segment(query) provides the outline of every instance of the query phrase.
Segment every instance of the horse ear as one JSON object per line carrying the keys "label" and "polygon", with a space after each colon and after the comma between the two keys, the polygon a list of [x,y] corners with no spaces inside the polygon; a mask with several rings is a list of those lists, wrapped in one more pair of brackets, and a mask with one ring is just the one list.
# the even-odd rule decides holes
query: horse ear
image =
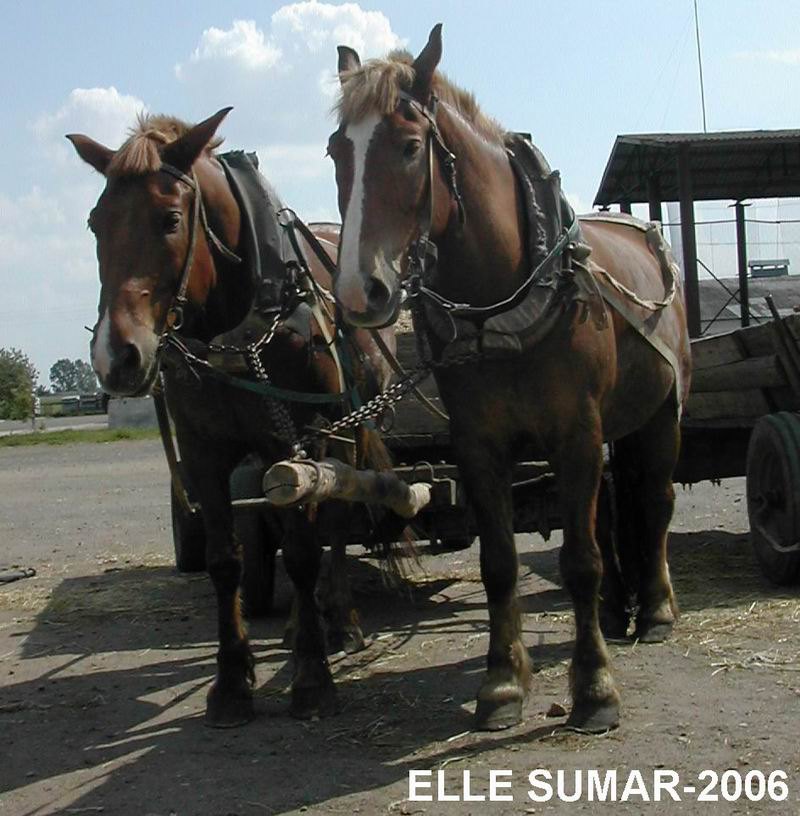
{"label": "horse ear", "polygon": [[424,105],[428,103],[430,97],[434,73],[442,56],[442,40],[441,36],[442,24],[440,23],[435,25],[430,34],[428,42],[419,55],[414,61],[413,66],[415,77],[412,89],[412,95]]}
{"label": "horse ear", "polygon": [[337,69],[342,83],[344,81],[342,77],[343,73],[358,70],[361,66],[360,57],[356,51],[348,46],[341,45],[337,47],[338,55],[338,64]]}
{"label": "horse ear", "polygon": [[108,166],[115,152],[87,136],[80,134],[67,134],[66,137],[72,144],[79,156],[87,163],[104,176]]}
{"label": "horse ear", "polygon": [[188,172],[194,163],[213,138],[219,126],[233,107],[225,107],[207,119],[194,126],[177,140],[166,145],[162,152],[162,157],[165,162],[184,172]]}

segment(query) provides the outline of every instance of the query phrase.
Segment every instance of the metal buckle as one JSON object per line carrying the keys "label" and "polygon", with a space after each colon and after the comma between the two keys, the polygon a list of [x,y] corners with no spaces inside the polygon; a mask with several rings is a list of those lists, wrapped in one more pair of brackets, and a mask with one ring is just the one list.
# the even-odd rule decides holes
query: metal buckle
{"label": "metal buckle", "polygon": [[182,305],[175,305],[169,308],[166,322],[168,330],[173,331],[177,331],[182,328],[184,321],[184,311]]}

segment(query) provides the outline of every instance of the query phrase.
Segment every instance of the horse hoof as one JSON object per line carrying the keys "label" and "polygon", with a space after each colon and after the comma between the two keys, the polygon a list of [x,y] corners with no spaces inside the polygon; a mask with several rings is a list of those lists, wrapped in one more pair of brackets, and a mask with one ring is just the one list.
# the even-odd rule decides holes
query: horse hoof
{"label": "horse hoof", "polygon": [[255,713],[252,694],[248,688],[246,692],[241,692],[222,694],[215,682],[210,691],[207,700],[205,719],[205,724],[210,727],[217,728],[232,728],[239,727],[248,723],[254,719]]}
{"label": "horse hoof", "polygon": [[290,715],[298,719],[307,720],[317,717],[324,717],[336,714],[339,710],[338,700],[335,687],[332,683],[323,687],[315,686],[299,687],[293,687],[291,693]]}
{"label": "horse hoof", "polygon": [[667,640],[671,636],[674,626],[673,622],[662,623],[649,621],[640,621],[637,625],[634,635],[634,639],[644,643],[661,643]]}
{"label": "horse hoof", "polygon": [[600,621],[600,625],[601,631],[605,640],[611,642],[628,641],[628,635],[629,619],[627,616],[605,615],[601,614]]}
{"label": "horse hoof", "polygon": [[327,638],[328,654],[335,654],[339,652],[344,652],[347,654],[354,654],[365,649],[366,645],[364,637],[360,628],[356,626],[346,626],[342,628],[329,630],[327,634]]}
{"label": "horse hoof", "polygon": [[575,703],[564,728],[581,733],[598,734],[605,733],[618,727],[620,706],[617,700],[600,702],[590,701]]}
{"label": "horse hoof", "polygon": [[479,698],[477,702],[474,725],[474,730],[483,731],[494,731],[503,730],[515,726],[522,722],[522,698],[503,701]]}

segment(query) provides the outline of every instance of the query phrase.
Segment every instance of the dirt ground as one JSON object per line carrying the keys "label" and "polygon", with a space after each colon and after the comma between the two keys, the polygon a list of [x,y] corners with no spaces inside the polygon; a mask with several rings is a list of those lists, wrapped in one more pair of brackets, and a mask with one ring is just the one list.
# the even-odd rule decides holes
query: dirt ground
{"label": "dirt ground", "polygon": [[[442,814],[593,813],[616,807],[618,813],[799,813],[800,599],[796,590],[775,590],[760,576],[748,543],[743,479],[681,491],[670,547],[672,570],[683,615],[672,641],[660,646],[613,645],[611,649],[624,707],[622,727],[601,738],[557,732],[562,719],[544,716],[553,703],[566,703],[572,618],[556,569],[559,538],[519,537],[525,634],[537,670],[523,725],[494,735],[468,732],[487,641],[485,606],[477,568],[477,550],[427,557],[402,591],[385,589],[374,561],[354,554],[352,571],[369,647],[359,655],[331,659],[343,707],[338,717],[301,723],[286,714],[290,664],[280,640],[290,596],[285,580],[279,587],[278,614],[250,624],[257,660],[259,717],[249,726],[227,732],[203,726],[204,698],[212,676],[215,633],[213,596],[205,576],[179,576],[172,567],[167,474],[157,441],[0,450],[0,567],[35,567],[36,577],[0,587],[0,815],[81,813],[141,816],[257,816],[261,814]],[[651,781],[654,769],[676,770],[683,785],[696,784],[702,770],[787,771],[788,801],[696,802],[697,794],[682,795],[683,801],[646,805],[636,796],[626,803],[534,802],[527,795],[529,770],[617,769],[622,782],[634,768]],[[442,770],[446,793],[452,796],[469,770],[472,794],[487,793],[490,769],[512,771],[511,802],[408,802],[411,770]]]}

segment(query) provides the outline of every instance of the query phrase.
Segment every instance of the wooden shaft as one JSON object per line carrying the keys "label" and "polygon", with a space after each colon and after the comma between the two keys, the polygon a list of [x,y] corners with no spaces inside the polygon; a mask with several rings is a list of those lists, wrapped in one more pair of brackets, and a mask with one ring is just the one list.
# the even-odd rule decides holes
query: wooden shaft
{"label": "wooden shaft", "polygon": [[391,471],[379,472],[368,470],[359,470],[336,459],[328,458],[319,462],[299,461],[284,461],[274,464],[265,474],[263,482],[264,493],[270,503],[281,507],[310,502],[318,502],[330,499],[383,505],[405,518],[412,518],[430,502],[431,485],[422,483],[408,484]]}

